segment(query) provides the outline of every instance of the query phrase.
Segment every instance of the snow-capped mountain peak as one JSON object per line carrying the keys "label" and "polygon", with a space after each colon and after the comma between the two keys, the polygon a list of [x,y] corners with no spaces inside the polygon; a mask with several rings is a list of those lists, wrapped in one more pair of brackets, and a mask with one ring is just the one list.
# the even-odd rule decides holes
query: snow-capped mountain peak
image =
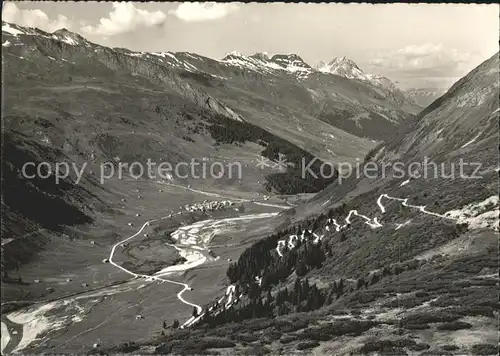
{"label": "snow-capped mountain peak", "polygon": [[252,55],[249,57],[255,58],[261,60],[265,60],[269,61],[270,60],[270,56],[269,55],[267,52],[257,52]]}
{"label": "snow-capped mountain peak", "polygon": [[255,71],[263,73],[272,73],[277,74],[284,71],[295,75],[303,79],[315,70],[304,61],[298,54],[276,54],[271,57],[266,53],[256,53],[249,56],[245,56],[238,52],[234,51],[225,56],[222,60],[222,62],[233,65],[246,68]]}
{"label": "snow-capped mountain peak", "polygon": [[366,73],[352,60],[344,56],[340,57],[336,57],[328,63],[321,62],[315,67],[320,72],[333,74],[347,78],[369,82],[374,85],[388,89],[392,91],[396,89],[396,85],[388,78],[375,74]]}
{"label": "snow-capped mountain peak", "polygon": [[64,28],[58,30],[51,33],[43,31],[37,28],[27,27],[20,26],[12,23],[2,22],[2,33],[12,36],[17,39],[19,35],[36,36],[51,39],[57,40],[74,46],[88,43],[83,37]]}
{"label": "snow-capped mountain peak", "polygon": [[288,71],[295,72],[304,72],[311,73],[312,69],[299,55],[295,54],[275,54],[271,59],[272,62],[276,63],[283,68]]}
{"label": "snow-capped mountain peak", "polygon": [[239,52],[235,50],[232,51],[228,53],[226,53],[225,57],[231,56],[236,57],[243,57],[242,53]]}
{"label": "snow-capped mountain peak", "polygon": [[356,63],[347,57],[343,56],[344,57],[336,57],[328,63],[320,62],[317,67],[318,70],[325,73],[329,73],[334,74],[352,79],[359,79],[364,78],[364,72],[358,67]]}
{"label": "snow-capped mountain peak", "polygon": [[352,68],[357,69],[361,71],[361,70],[356,63],[352,60],[344,56],[340,57],[337,57],[333,59],[330,63],[330,65],[336,65],[337,67],[348,68]]}
{"label": "snow-capped mountain peak", "polygon": [[54,36],[63,41],[69,44],[75,45],[87,42],[84,38],[76,33],[70,31],[65,28],[63,28],[53,32],[53,36]]}

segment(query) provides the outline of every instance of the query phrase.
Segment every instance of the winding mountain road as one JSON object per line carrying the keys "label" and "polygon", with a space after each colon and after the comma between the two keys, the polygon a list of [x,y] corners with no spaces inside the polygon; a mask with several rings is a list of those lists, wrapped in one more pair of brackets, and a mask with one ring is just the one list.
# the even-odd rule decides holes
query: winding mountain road
{"label": "winding mountain road", "polygon": [[[379,196],[376,202],[382,214],[383,214],[387,211],[382,203],[383,198],[390,200],[400,201],[403,206],[420,210],[422,213],[449,220],[458,221],[458,220],[451,217],[426,210],[426,206],[420,206],[408,204],[409,198],[402,198],[392,197],[384,193]],[[338,232],[351,224],[351,219],[352,215],[360,217],[365,220],[365,224],[369,225],[373,229],[378,228],[383,226],[376,217],[372,219],[364,215],[359,214],[357,210],[350,210],[345,220],[345,225],[339,225],[335,219],[328,219],[328,222],[332,222],[335,227],[335,230]],[[294,249],[295,246],[294,241],[299,239],[303,241],[305,238],[305,229],[301,236],[295,235],[289,235],[286,239],[278,241],[276,251],[280,257],[282,257],[281,246],[287,246]],[[315,237],[314,244],[322,240],[323,235],[319,236],[313,232],[309,231]],[[328,231],[330,231],[330,226],[328,225],[324,228]],[[408,223],[407,221],[405,224],[399,224],[398,229]],[[328,203],[331,200],[327,200]]]}
{"label": "winding mountain road", "polygon": [[[118,242],[112,246],[109,257],[109,263],[135,278],[143,278],[149,281],[154,281],[165,282],[178,285],[184,288],[177,294],[177,298],[183,303],[189,306],[196,308],[198,314],[200,315],[202,311],[202,307],[199,305],[188,301],[183,298],[183,293],[192,289],[188,284],[164,278],[159,275],[151,275],[139,274],[131,271],[116,263],[113,259],[117,247],[139,235],[144,229],[152,223],[171,217],[171,213],[170,215],[157,219],[150,220],[144,223],[136,233]],[[241,202],[246,202],[258,205],[280,208],[286,209],[290,208],[287,206],[283,206],[272,204],[251,201],[244,199],[237,199],[229,197],[227,198],[230,199],[237,200]],[[222,198],[224,197],[215,193],[210,193],[178,185],[166,183],[168,185],[185,189],[202,194]],[[191,317],[180,327],[183,328],[192,324],[194,317]],[[189,264],[183,269],[178,269],[178,271],[185,271],[194,267]],[[265,216],[265,214],[261,214],[260,215]],[[225,220],[231,220],[230,218]]]}
{"label": "winding mountain road", "polygon": [[165,282],[182,286],[183,288],[177,295],[177,297],[181,302],[185,304],[196,308],[198,313],[201,313],[202,307],[194,303],[189,302],[184,299],[182,295],[186,290],[192,290],[188,284],[152,275],[138,274],[126,269],[113,261],[113,258],[116,248],[127,241],[132,239],[137,236],[148,226],[152,223],[159,220],[156,219],[145,222],[142,226],[136,233],[117,243],[112,247],[109,258],[109,263],[127,273],[131,275],[135,278],[144,278],[149,281],[156,280],[161,282]]}

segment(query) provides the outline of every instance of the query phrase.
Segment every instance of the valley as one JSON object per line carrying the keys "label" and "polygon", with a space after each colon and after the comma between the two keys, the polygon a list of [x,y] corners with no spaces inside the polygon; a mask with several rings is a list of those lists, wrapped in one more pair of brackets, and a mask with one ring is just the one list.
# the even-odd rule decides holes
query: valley
{"label": "valley", "polygon": [[[275,213],[253,213],[234,218],[201,221],[190,226],[181,227],[178,231],[202,230],[207,238],[196,241],[186,241],[182,233],[173,248],[198,251],[194,261],[189,259],[185,263],[165,268],[151,275],[139,274],[122,267],[123,261],[115,262],[119,253],[115,252],[126,243],[132,246],[134,238],[141,240],[142,235],[149,232],[153,236],[156,229],[161,227],[162,220],[166,221],[173,216],[179,216],[188,220],[190,213],[181,211],[145,222],[136,233],[114,244],[108,252],[108,260],[110,265],[124,273],[107,277],[106,281],[101,280],[110,270],[109,265],[101,262],[102,268],[97,265],[92,267],[93,273],[93,284],[90,291],[76,293],[76,296],[60,297],[53,301],[54,293],[48,296],[49,302],[35,302],[33,306],[5,315],[10,324],[21,321],[19,325],[23,325],[21,335],[26,335],[20,342],[21,347],[35,341],[37,333],[44,334],[50,330],[50,340],[60,339],[54,334],[57,329],[65,328],[64,335],[73,333],[67,330],[70,324],[83,332],[78,337],[85,346],[83,334],[98,338],[101,328],[107,328],[106,324],[113,323],[112,319],[101,325],[95,325],[89,330],[80,329],[79,322],[84,323],[90,308],[100,310],[102,304],[113,303],[115,295],[119,295],[117,303],[122,298],[142,300],[140,296],[162,288],[169,294],[178,289],[177,298],[170,299],[163,307],[183,311],[182,305],[201,310],[200,306],[189,301],[193,285],[197,291],[194,300],[202,301],[213,297],[214,293],[219,293],[223,286],[213,288],[213,278],[218,274],[224,274],[228,259],[240,249],[250,244],[252,240],[248,240],[253,219],[269,219],[279,212],[279,207]],[[141,313],[149,325],[156,318],[159,328],[164,320],[171,324],[175,318],[182,319],[175,314],[170,315],[162,313],[159,317],[147,311],[148,306],[140,306]],[[245,237],[240,246],[227,246],[223,244],[225,235],[245,231]],[[41,283],[50,286],[59,293],[61,281],[52,274],[51,278],[41,278]],[[64,320],[69,308],[80,311],[76,314],[81,316],[76,319]],[[208,255],[207,249],[212,243],[212,238],[215,245],[215,258]],[[269,226],[264,231],[256,225],[255,232],[261,234],[271,230]],[[70,280],[73,285],[84,277],[81,273],[76,280]],[[262,210],[257,204],[256,208],[248,208],[249,212]],[[141,245],[148,249],[147,241],[142,241]],[[132,280],[128,282],[125,274],[131,275]],[[125,332],[123,342],[131,335]],[[190,287],[182,280],[190,280]],[[184,276],[185,271],[189,271],[189,276]],[[12,350],[16,349],[9,345]]]}
{"label": "valley", "polygon": [[[97,32],[60,28],[55,31],[2,21],[3,96],[2,101],[2,248],[1,355],[49,354],[218,355],[491,355],[498,346],[498,256],[499,216],[498,173],[499,53],[479,63],[448,89],[425,87],[401,90],[398,80],[369,72],[377,67],[411,81],[416,61],[404,68],[375,59],[358,64],[344,55],[315,64],[305,59],[315,51],[241,54],[238,50],[216,58],[187,51],[140,51],[112,45],[114,36],[96,43]],[[421,47],[407,47],[392,56],[420,55]],[[138,18],[152,14],[128,4]]]}

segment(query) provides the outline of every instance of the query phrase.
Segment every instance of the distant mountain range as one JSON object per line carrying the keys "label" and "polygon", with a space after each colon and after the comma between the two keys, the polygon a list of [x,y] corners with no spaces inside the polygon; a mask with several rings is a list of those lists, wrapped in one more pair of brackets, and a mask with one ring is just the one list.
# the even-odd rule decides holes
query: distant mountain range
{"label": "distant mountain range", "polygon": [[277,70],[292,73],[300,79],[308,78],[313,73],[331,74],[354,80],[358,80],[375,86],[385,90],[397,97],[400,104],[405,104],[424,107],[416,102],[412,96],[407,96],[405,92],[399,89],[393,81],[386,77],[374,74],[364,73],[354,61],[346,57],[336,57],[328,63],[324,62],[320,62],[314,66],[308,65],[298,54],[278,54],[270,56],[266,53],[256,53],[252,55],[246,56],[236,51],[227,54],[223,59],[224,62],[247,67],[258,71],[270,73]]}
{"label": "distant mountain range", "polygon": [[336,57],[328,63],[322,62],[318,63],[316,69],[325,73],[329,73],[345,77],[350,79],[366,81],[370,83],[387,89],[393,91],[398,90],[394,82],[387,78],[379,75],[364,73],[353,60],[345,57]]}
{"label": "distant mountain range", "polygon": [[270,57],[265,53],[256,53],[249,56],[245,56],[238,52],[234,51],[225,56],[222,60],[224,62],[236,65],[242,65],[255,70],[262,70],[270,72],[277,71],[284,71],[295,74],[300,78],[305,78],[315,70],[311,66],[304,62],[302,58],[296,54],[276,54]]}

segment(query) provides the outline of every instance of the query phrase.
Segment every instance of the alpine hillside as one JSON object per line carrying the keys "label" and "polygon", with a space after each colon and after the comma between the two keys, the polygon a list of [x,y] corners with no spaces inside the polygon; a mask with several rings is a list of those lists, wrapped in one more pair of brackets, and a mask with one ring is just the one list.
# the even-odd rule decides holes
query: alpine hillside
{"label": "alpine hillside", "polygon": [[[387,78],[364,73],[354,62],[344,57],[313,67],[297,54],[231,53],[217,59],[186,52],[139,52],[100,45],[66,29],[49,32],[2,22],[3,95],[2,104],[2,354],[210,354],[235,355],[291,354],[345,355],[360,354],[489,354],[496,347],[499,315],[498,286],[498,53],[477,67],[424,109]],[[372,175],[349,173],[346,167],[371,168]],[[161,174],[159,165],[172,167]]]}
{"label": "alpine hillside", "polygon": [[229,348],[233,354],[264,353],[334,354],[339,355],[366,354],[448,355],[459,354],[489,355],[496,353],[499,308],[498,297],[498,237],[499,215],[498,178],[499,56],[498,52],[457,82],[442,96],[421,112],[412,126],[396,134],[394,138],[372,150],[365,158],[365,166],[374,165],[380,169],[375,178],[353,176],[341,183],[337,181],[304,204],[281,213],[289,220],[267,237],[253,244],[227,269],[228,288],[222,302],[215,299],[195,318],[190,333],[173,331],[138,346],[141,350],[154,346],[157,353],[194,353],[218,347]]}

